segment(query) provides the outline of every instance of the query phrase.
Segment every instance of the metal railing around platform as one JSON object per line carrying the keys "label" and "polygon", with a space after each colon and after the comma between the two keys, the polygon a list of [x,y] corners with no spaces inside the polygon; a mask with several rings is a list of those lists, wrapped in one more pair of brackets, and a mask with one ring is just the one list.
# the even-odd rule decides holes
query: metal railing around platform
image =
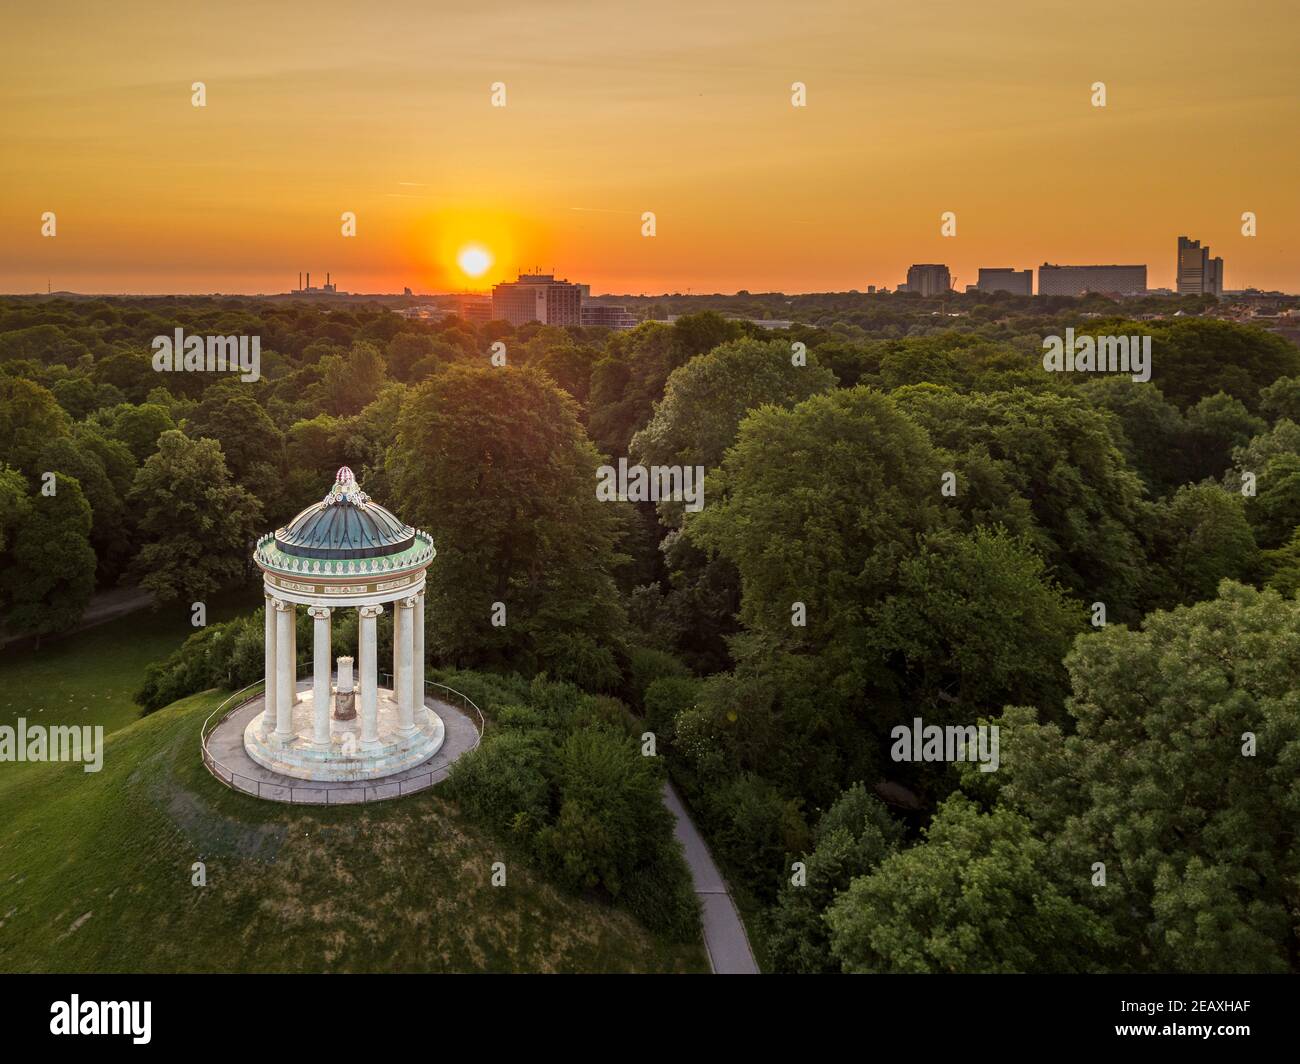
{"label": "metal railing around platform", "polygon": [[[200,742],[203,764],[214,777],[234,790],[264,798],[297,804],[332,805],[359,804],[387,800],[424,789],[446,777],[450,770],[448,765],[386,783],[382,779],[356,787],[343,787],[306,781],[272,783],[242,774],[220,761],[209,748],[209,740],[213,732],[230,717],[264,694],[265,680],[261,678],[228,696],[208,716],[201,727]],[[425,680],[426,695],[444,692],[443,700],[455,707],[458,700],[463,713],[475,727],[475,741],[466,753],[478,747],[486,724],[481,710],[468,696],[443,684]],[[295,685],[314,678],[313,664],[309,662],[298,669]],[[391,673],[379,673],[379,679],[391,681]]]}

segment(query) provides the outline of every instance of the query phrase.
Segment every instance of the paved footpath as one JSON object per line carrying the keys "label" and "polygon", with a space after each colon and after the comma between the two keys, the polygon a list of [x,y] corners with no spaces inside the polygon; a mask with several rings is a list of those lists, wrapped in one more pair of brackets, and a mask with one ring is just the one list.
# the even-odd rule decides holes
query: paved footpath
{"label": "paved footpath", "polygon": [[[156,599],[152,593],[136,587],[120,587],[94,594],[77,624],[67,631],[59,633],[60,637],[70,635],[120,617],[152,605]],[[0,639],[0,647],[13,643],[33,641],[31,636],[16,634]]]}
{"label": "paved footpath", "polygon": [[665,783],[664,802],[676,819],[675,837],[681,842],[701,906],[705,945],[711,967],[715,974],[760,974],[748,941],[744,927],[724,879],[713,860],[705,842],[695,826],[671,783]]}

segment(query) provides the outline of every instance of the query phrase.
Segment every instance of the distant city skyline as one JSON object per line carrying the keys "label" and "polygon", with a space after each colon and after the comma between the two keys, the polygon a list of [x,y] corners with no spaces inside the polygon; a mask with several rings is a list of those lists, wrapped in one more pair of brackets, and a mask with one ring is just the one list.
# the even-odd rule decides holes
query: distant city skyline
{"label": "distant city skyline", "polygon": [[[913,263],[945,263],[960,291],[986,266],[1023,269],[1053,263],[1148,263],[1151,287],[1177,287],[1171,240],[1190,233],[1227,262],[1227,286],[1300,291],[1300,175],[1292,4],[1268,0],[1229,20],[1218,5],[1158,0],[1140,6],[1108,0],[1080,7],[1014,0],[995,9],[949,0],[919,6],[857,0],[802,5],[756,0],[738,18],[733,5],[665,0],[650,11],[561,0],[547,7],[505,2],[448,9],[402,0],[363,11],[337,0],[274,7],[240,3],[189,10],[145,0],[125,8],[21,6],[8,14],[0,86],[0,291],[131,293],[278,293],[309,263],[353,292],[486,290],[534,267],[582,278],[598,293],[782,291],[790,294],[897,286]],[[1241,235],[1244,211],[1257,214],[1258,236]],[[941,236],[942,213],[954,212],[956,237]],[[44,213],[57,216],[57,236],[41,236]],[[355,217],[355,237],[340,235],[345,212]],[[645,211],[655,213],[655,236],[643,236]],[[1094,106],[1094,84],[1105,83],[1106,106]]]}
{"label": "distant city skyline", "polygon": [[[1211,257],[1209,245],[1179,235],[1174,260],[1172,285],[1152,285],[1148,283],[1149,264],[1061,264],[1044,261],[1038,268],[1039,282],[1033,283],[1034,268],[977,266],[977,281],[965,284],[964,292],[1004,292],[1021,295],[1079,295],[1090,291],[1129,296],[1142,293],[1209,294],[1221,296],[1230,291],[1261,290],[1257,285],[1225,283],[1226,267],[1221,256]],[[581,289],[580,300],[559,324],[578,324],[578,304],[592,296],[592,284],[573,284],[550,273],[540,273],[536,267],[516,268],[514,281],[504,278],[487,287],[475,288],[471,279],[457,289],[427,290],[422,294],[479,294],[512,309],[501,320],[546,320],[520,316],[526,312],[513,308],[514,289],[528,282],[544,287],[540,293],[527,292],[527,300],[555,298],[554,290]],[[868,294],[911,291],[927,297],[946,291],[962,291],[957,274],[945,263],[911,263],[902,281],[812,291],[864,292]],[[299,271],[297,288],[256,292],[182,291],[137,294],[321,295],[399,294],[395,291],[348,292],[331,283],[329,270],[324,284],[312,286],[310,271]],[[608,292],[595,294],[650,296],[670,294],[665,290],[646,292]],[[748,286],[732,290],[811,294],[789,289],[764,289]],[[115,294],[110,292],[83,292],[73,289],[57,289],[78,294]],[[1047,289],[1042,288],[1045,269],[1052,276]],[[410,286],[403,285],[405,294],[413,294]],[[699,291],[695,294],[733,294]],[[23,295],[40,293],[14,292],[5,294]]]}

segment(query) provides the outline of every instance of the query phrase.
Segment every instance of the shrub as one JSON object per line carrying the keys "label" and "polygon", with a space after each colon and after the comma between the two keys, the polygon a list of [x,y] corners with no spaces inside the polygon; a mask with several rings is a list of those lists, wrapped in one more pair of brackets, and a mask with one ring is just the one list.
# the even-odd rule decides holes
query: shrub
{"label": "shrub", "polygon": [[503,675],[469,670],[447,669],[436,669],[426,672],[426,679],[444,684],[463,694],[476,704],[485,715],[492,716],[499,705],[510,704],[520,705],[527,702],[529,687],[527,682],[517,674]]}
{"label": "shrub", "polygon": [[631,648],[628,655],[627,693],[631,705],[639,711],[643,711],[645,693],[650,685],[660,678],[689,676],[689,671],[676,657],[662,650],[641,646]]}
{"label": "shrub", "polygon": [[541,832],[539,839],[547,860],[561,881],[578,890],[599,886],[617,899],[655,855],[659,840],[671,838],[672,818],[662,803],[660,776],[652,759],[642,757],[626,736],[607,728],[590,728],[567,735],[560,749],[558,760],[560,811],[555,823]]}
{"label": "shrub", "polygon": [[699,692],[700,682],[691,676],[666,676],[655,680],[645,689],[643,703],[644,712],[647,725],[663,741],[672,742],[676,733],[676,719],[679,713],[695,705]]}
{"label": "shrub", "polygon": [[477,750],[456,761],[447,786],[469,815],[499,832],[509,832],[557,883],[571,890],[597,890],[629,911],[650,930],[685,942],[698,934],[698,912],[688,870],[673,835],[673,818],[663,804],[661,762],[640,755],[638,744],[629,734],[629,712],[618,699],[586,693],[575,685],[538,676],[532,682],[462,671],[441,674],[444,681],[471,696],[494,721]]}
{"label": "shrub", "polygon": [[858,783],[847,789],[817,824],[815,847],[803,856],[806,880],[802,886],[785,883],[767,921],[767,944],[772,967],[779,972],[816,973],[839,971],[839,965],[832,955],[825,913],[834,900],[855,878],[870,872],[901,846],[903,831],[883,804]]}
{"label": "shrub", "polygon": [[700,926],[699,904],[693,888],[688,867],[679,847],[670,839],[661,839],[648,863],[638,868],[621,899],[625,908],[646,927],[675,941],[686,942],[698,940]]}
{"label": "shrub", "polygon": [[745,773],[730,782],[707,801],[712,820],[719,825],[715,836],[718,848],[729,868],[734,869],[757,896],[766,902],[773,900],[788,868],[787,856],[807,850],[809,833],[802,814],[800,799],[787,797],[768,781],[751,773]]}
{"label": "shrub", "polygon": [[180,648],[161,662],[150,663],[146,668],[143,686],[133,697],[146,715],[189,695],[215,687],[237,690],[262,678],[264,669],[263,622],[260,615],[253,615],[203,628],[188,638]]}
{"label": "shrub", "polygon": [[542,731],[495,730],[484,737],[477,749],[454,763],[448,782],[451,794],[471,816],[500,831],[513,833],[527,843],[538,828],[549,821],[551,813],[551,783],[547,770],[554,756],[553,747]]}
{"label": "shrub", "polygon": [[544,722],[540,714],[531,706],[511,704],[493,706],[492,716],[494,724],[502,728],[509,728],[526,730],[544,727]]}
{"label": "shrub", "polygon": [[594,636],[579,632],[551,632],[537,637],[539,659],[548,670],[559,679],[571,682],[591,691],[612,691],[618,688],[621,678],[615,651],[597,640]]}

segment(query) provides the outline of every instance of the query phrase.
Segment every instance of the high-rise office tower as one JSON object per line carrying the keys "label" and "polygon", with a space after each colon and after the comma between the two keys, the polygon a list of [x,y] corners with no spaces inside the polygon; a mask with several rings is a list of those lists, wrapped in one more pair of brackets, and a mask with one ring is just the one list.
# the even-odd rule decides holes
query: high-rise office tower
{"label": "high-rise office tower", "polygon": [[494,286],[492,294],[492,315],[495,320],[505,320],[516,326],[532,321],[561,326],[582,324],[582,286],[558,279],[548,274],[520,274],[516,282],[503,282]]}
{"label": "high-rise office tower", "polygon": [[951,288],[951,276],[948,266],[940,264],[916,264],[909,267],[905,291],[918,293],[923,296],[931,296],[945,293]]}
{"label": "high-rise office tower", "polygon": [[1178,238],[1176,291],[1180,294],[1221,295],[1223,290],[1223,261],[1221,257],[1210,258],[1210,248],[1184,236]]}
{"label": "high-rise office tower", "polygon": [[1207,294],[1213,294],[1217,297],[1223,295],[1223,257],[1214,257],[1207,260],[1208,280]]}

